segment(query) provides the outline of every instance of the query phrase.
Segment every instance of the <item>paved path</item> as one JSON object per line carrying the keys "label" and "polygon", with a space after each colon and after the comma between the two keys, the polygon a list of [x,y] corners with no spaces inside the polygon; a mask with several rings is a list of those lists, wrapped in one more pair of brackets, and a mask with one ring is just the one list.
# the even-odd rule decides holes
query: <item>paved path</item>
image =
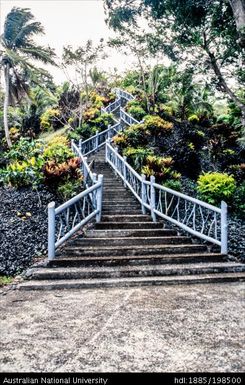
{"label": "paved path", "polygon": [[245,314],[243,305],[244,293],[244,284],[233,283],[231,284],[216,284],[138,288],[73,291],[29,292],[10,291],[5,295],[0,295],[0,351],[0,371],[76,371],[95,372],[110,371],[114,372],[127,371],[153,372],[182,371],[241,371],[245,369],[243,365],[245,353],[243,349],[244,322]]}

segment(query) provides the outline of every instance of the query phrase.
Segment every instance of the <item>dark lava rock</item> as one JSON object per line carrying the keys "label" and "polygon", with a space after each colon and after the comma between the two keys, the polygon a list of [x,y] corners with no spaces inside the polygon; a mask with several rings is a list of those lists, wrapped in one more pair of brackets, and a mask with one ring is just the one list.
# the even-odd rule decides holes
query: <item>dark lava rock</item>
{"label": "dark lava rock", "polygon": [[238,258],[244,262],[245,262],[245,221],[241,219],[234,216],[230,215],[228,221],[228,246],[229,254],[233,256]]}
{"label": "dark lava rock", "polygon": [[13,275],[20,272],[31,264],[34,258],[46,254],[47,248],[47,207],[49,202],[53,201],[57,201],[56,197],[45,188],[37,191],[30,188],[17,189],[0,187],[0,275]]}

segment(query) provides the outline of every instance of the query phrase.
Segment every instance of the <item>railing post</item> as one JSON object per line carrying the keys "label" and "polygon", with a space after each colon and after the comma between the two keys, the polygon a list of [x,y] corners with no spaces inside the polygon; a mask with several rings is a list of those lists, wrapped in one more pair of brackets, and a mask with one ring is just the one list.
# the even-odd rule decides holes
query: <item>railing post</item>
{"label": "railing post", "polygon": [[[118,155],[117,157],[118,153],[118,147],[115,147],[116,156],[115,159],[115,166],[117,170],[118,168]],[[115,175],[117,175],[116,171],[114,169]]]}
{"label": "railing post", "polygon": [[85,163],[87,163],[87,157],[84,157],[83,160],[83,166],[82,164],[83,168],[83,173],[85,184],[87,179],[88,174],[87,170],[85,166]]}
{"label": "railing post", "polygon": [[227,254],[228,250],[228,235],[227,230],[228,226],[227,219],[227,206],[226,202],[222,201],[221,204],[221,253],[223,254]]}
{"label": "railing post", "polygon": [[123,164],[123,173],[124,183],[124,187],[127,187],[126,180],[127,180],[126,175],[127,177],[126,172],[126,167],[127,157],[125,156],[123,156],[124,163]]}
{"label": "railing post", "polygon": [[97,208],[99,211],[97,215],[96,216],[96,222],[100,222],[101,221],[102,209],[102,205],[103,187],[103,176],[104,175],[100,174],[98,176],[98,182],[101,183],[101,187],[97,190],[96,199],[96,203]]}
{"label": "railing post", "polygon": [[52,202],[48,204],[48,260],[53,260],[55,257],[55,202]]}
{"label": "railing post", "polygon": [[97,174],[95,173],[93,173],[93,180],[95,184],[97,181]]}
{"label": "railing post", "polygon": [[110,129],[111,129],[111,125],[108,125],[108,130],[107,139],[110,139],[111,138],[111,134]]}
{"label": "railing post", "polygon": [[98,137],[98,133],[100,132],[96,131],[95,145],[96,149],[95,147],[97,153],[98,150],[99,142],[98,140],[99,138]]}
{"label": "railing post", "polygon": [[150,179],[150,184],[151,182],[150,189],[150,193],[151,191],[150,198],[151,214],[152,219],[155,223],[156,221],[156,215],[154,211],[156,202],[155,201],[155,189],[154,185],[155,181],[155,177],[153,176],[151,176]]}
{"label": "railing post", "polygon": [[142,209],[142,213],[145,214],[146,214],[146,209],[143,203],[146,203],[147,198],[146,197],[146,187],[145,183],[146,177],[144,174],[141,174],[141,194],[142,206],[141,204]]}
{"label": "railing post", "polygon": [[79,139],[79,149],[81,153],[82,151],[82,141],[83,140]]}
{"label": "railing post", "polygon": [[108,160],[108,149],[109,139],[106,139],[105,150],[105,161],[107,164]]}

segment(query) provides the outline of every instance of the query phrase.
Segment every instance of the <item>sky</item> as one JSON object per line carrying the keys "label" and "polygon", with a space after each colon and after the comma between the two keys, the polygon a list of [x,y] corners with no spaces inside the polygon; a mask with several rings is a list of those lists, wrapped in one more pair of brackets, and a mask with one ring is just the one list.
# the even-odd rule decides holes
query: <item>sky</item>
{"label": "sky", "polygon": [[[108,39],[113,36],[113,32],[108,28],[105,22],[105,16],[103,6],[103,0],[0,0],[0,31],[3,32],[3,25],[6,16],[13,7],[30,8],[37,21],[40,21],[45,30],[45,35],[38,37],[35,39],[39,44],[48,45],[55,49],[57,55],[61,57],[63,45],[69,45],[76,47],[85,43],[88,39],[92,39],[95,44],[99,42],[100,38]],[[115,50],[111,49],[108,51],[109,57],[102,62],[98,63],[98,67],[111,72],[116,66],[121,73],[134,64],[136,59],[119,53]],[[48,66],[47,68],[54,77],[56,83],[61,83],[67,79],[63,71],[52,66]]]}

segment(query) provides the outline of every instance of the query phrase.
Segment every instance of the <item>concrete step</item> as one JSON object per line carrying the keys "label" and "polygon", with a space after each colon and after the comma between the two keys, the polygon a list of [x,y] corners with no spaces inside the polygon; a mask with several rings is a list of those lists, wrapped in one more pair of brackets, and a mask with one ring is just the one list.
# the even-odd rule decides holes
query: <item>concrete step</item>
{"label": "concrete step", "polygon": [[125,213],[134,215],[138,215],[142,212],[141,211],[140,209],[136,210],[138,209],[133,210],[135,209],[125,208],[124,210],[120,209],[103,209],[102,207],[102,216],[103,214],[106,215],[120,214]]}
{"label": "concrete step", "polygon": [[76,250],[79,248],[87,247],[87,246],[91,247],[108,246],[115,246],[119,247],[127,245],[128,246],[143,246],[147,247],[149,245],[177,244],[186,244],[191,243],[191,238],[184,236],[166,236],[162,238],[160,237],[146,237],[144,238],[140,237],[124,238],[126,237],[112,238],[97,238],[93,237],[91,238],[87,237],[81,238],[77,238],[67,243],[67,246],[71,247]]}
{"label": "concrete step", "polygon": [[157,265],[176,264],[196,263],[211,262],[226,262],[226,256],[219,253],[213,253],[201,252],[203,253],[173,254],[145,255],[125,255],[119,256],[115,255],[111,256],[100,256],[74,257],[69,257],[62,255],[58,257],[53,260],[48,262],[48,267],[69,267],[92,266],[121,266],[148,265],[152,265],[159,264]]}
{"label": "concrete step", "polygon": [[162,229],[163,227],[163,223],[143,222],[137,222],[133,220],[128,222],[124,221],[120,222],[103,222],[104,215],[102,213],[102,222],[98,223],[95,224],[95,229],[108,229],[106,230],[115,229]]}
{"label": "concrete step", "polygon": [[124,209],[140,209],[141,211],[141,207],[136,201],[136,203],[131,200],[130,201],[123,203],[120,204],[119,202],[111,201],[111,203],[108,202],[108,203],[103,202],[103,206],[102,206],[104,210],[113,209],[111,208],[124,211]]}
{"label": "concrete step", "polygon": [[224,282],[245,281],[245,273],[215,273],[213,274],[189,275],[157,277],[151,277],[107,278],[94,279],[58,280],[37,280],[21,283],[18,287],[19,290],[37,290],[82,289],[95,288],[118,287],[123,287],[163,285],[198,284],[216,282]]}
{"label": "concrete step", "polygon": [[63,253],[70,257],[97,256],[110,256],[139,255],[157,255],[162,254],[191,253],[197,253],[206,252],[208,248],[204,245],[184,244],[173,244],[175,245],[161,243],[161,245],[151,245],[147,248],[143,245],[126,246],[122,245],[118,248],[114,246],[100,246],[88,247],[90,246],[82,247],[73,247],[65,246]]}
{"label": "concrete step", "polygon": [[[148,215],[138,214],[140,215],[127,215],[124,214],[120,215],[102,215],[102,223],[105,222],[143,222],[147,222],[151,221],[151,217]],[[150,222],[150,223],[155,224],[154,222]]]}
{"label": "concrete step", "polygon": [[123,237],[128,238],[135,237],[139,237],[143,238],[151,236],[154,237],[177,236],[177,232],[173,230],[164,229],[160,230],[134,230],[130,229],[132,230],[92,230],[86,231],[86,237],[93,238],[114,238]]}
{"label": "concrete step", "polygon": [[112,190],[104,188],[103,189],[103,195],[107,197],[107,199],[112,198],[116,199],[122,196],[123,197],[130,197],[134,199],[136,199],[133,194],[129,191],[123,188],[119,189]]}
{"label": "concrete step", "polygon": [[126,206],[129,204],[137,207],[139,206],[139,202],[135,198],[128,196],[126,196],[122,197],[121,194],[118,194],[118,197],[113,197],[109,198],[108,196],[104,194],[102,201],[104,206],[117,206],[124,207],[126,204]]}
{"label": "concrete step", "polygon": [[74,267],[68,268],[61,267],[55,268],[35,268],[28,271],[31,273],[31,279],[40,280],[46,280],[50,279],[54,280],[65,279],[83,279],[110,278],[133,277],[148,277],[179,276],[184,275],[207,274],[237,272],[241,273],[245,271],[245,265],[243,264],[227,262],[228,263],[220,262],[211,263],[207,262],[205,263],[196,263],[181,265],[183,264],[165,265],[151,265],[131,266],[101,267],[97,266],[93,267],[92,266],[75,268]]}

